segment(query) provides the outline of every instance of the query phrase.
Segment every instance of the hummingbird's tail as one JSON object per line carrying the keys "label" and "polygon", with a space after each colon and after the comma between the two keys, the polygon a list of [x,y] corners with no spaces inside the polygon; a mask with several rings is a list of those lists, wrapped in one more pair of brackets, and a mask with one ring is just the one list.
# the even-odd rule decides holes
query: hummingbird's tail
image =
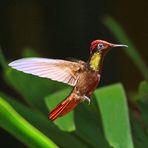
{"label": "hummingbird's tail", "polygon": [[81,101],[80,99],[77,99],[73,96],[75,95],[71,95],[63,101],[55,108],[49,113],[48,118],[48,119],[53,121],[54,120],[61,116],[62,116],[74,109]]}

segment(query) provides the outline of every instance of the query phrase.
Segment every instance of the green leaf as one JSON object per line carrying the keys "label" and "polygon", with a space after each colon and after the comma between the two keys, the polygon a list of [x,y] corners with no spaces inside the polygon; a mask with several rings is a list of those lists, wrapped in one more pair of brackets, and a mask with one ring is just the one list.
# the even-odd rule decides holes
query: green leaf
{"label": "green leaf", "polygon": [[104,19],[104,23],[108,28],[121,43],[127,44],[129,48],[127,48],[123,50],[130,58],[137,67],[138,69],[141,73],[145,79],[146,80],[148,81],[148,68],[144,61],[140,55],[138,51],[134,45],[131,41],[126,34],[123,29],[118,22],[111,17],[105,17]]}
{"label": "green leaf", "polygon": [[0,98],[0,126],[22,141],[23,142],[30,147],[35,147],[33,148],[40,147],[50,147],[54,148],[57,147],[51,140],[38,130],[29,123],[14,110],[4,99]]}
{"label": "green leaf", "polygon": [[78,147],[82,148],[86,148],[86,147],[85,143],[78,138],[74,136],[70,133],[69,133],[59,130],[53,122],[49,121],[47,117],[43,116],[41,113],[34,110],[32,110],[25,106],[19,103],[13,98],[10,99],[10,97],[2,93],[0,93],[0,96],[2,96],[13,106],[16,111],[34,126],[51,139],[60,147],[67,148],[74,148]]}
{"label": "green leaf", "polygon": [[128,113],[126,98],[124,90],[122,85],[121,84],[117,84],[115,85],[108,86],[97,90],[95,93],[95,94],[97,98],[97,102],[100,109],[103,125],[106,138],[110,145],[111,146],[115,148],[133,148],[133,144],[131,136],[131,132],[130,127]]}
{"label": "green leaf", "polygon": [[[57,106],[61,101],[62,100],[66,99],[69,94],[70,94],[71,90],[71,88],[69,87],[66,89],[64,89],[46,97],[45,100],[47,106],[49,110],[51,110]],[[75,130],[74,115],[73,111],[71,111],[71,112],[64,116],[55,120],[54,122],[61,130],[68,131],[70,132]]]}

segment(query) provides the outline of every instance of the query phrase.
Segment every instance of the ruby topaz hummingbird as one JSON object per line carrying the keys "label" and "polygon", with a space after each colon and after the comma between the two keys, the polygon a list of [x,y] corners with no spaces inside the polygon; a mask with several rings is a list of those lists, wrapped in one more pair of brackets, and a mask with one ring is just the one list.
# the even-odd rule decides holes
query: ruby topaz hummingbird
{"label": "ruby topaz hummingbird", "polygon": [[54,120],[61,116],[65,115],[66,114],[72,110],[80,103],[86,100],[90,103],[90,97],[96,88],[100,81],[101,71],[103,63],[104,58],[107,52],[109,52],[111,48],[118,47],[127,47],[127,45],[114,44],[101,40],[96,40],[91,43],[90,50],[90,56],[87,62],[86,62],[79,60],[69,61],[56,59],[38,58],[25,58],[14,61],[9,64],[11,67],[20,71],[38,76],[40,77],[47,78],[61,82],[65,83],[69,85],[73,86],[73,89],[69,96],[50,112],[48,118],[53,121]]}

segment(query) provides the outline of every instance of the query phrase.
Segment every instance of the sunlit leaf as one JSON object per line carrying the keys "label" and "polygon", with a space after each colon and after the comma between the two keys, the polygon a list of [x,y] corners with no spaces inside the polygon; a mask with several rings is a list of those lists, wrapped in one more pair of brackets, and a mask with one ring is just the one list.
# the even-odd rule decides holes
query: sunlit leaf
{"label": "sunlit leaf", "polygon": [[126,98],[124,90],[121,84],[118,84],[109,86],[96,90],[95,94],[97,97],[98,106],[99,106],[101,114],[103,124],[105,135],[106,138],[110,145],[111,146],[115,148],[133,148],[133,144],[131,136],[131,132],[130,127],[128,113]]}
{"label": "sunlit leaf", "polygon": [[4,99],[0,98],[0,126],[9,132],[17,138],[22,141],[22,142],[30,147],[35,147],[33,148],[40,147],[50,147],[54,148],[57,147],[51,140],[38,130],[29,123],[22,117],[12,108],[10,104],[7,103]]}

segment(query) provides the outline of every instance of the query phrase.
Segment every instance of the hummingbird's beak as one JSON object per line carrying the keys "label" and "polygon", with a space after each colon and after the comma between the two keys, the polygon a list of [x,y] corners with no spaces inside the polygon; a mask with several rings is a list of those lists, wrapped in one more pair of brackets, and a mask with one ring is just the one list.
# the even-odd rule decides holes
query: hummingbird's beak
{"label": "hummingbird's beak", "polygon": [[117,47],[127,47],[125,48],[129,47],[127,45],[119,44],[111,44],[111,46],[112,48]]}

